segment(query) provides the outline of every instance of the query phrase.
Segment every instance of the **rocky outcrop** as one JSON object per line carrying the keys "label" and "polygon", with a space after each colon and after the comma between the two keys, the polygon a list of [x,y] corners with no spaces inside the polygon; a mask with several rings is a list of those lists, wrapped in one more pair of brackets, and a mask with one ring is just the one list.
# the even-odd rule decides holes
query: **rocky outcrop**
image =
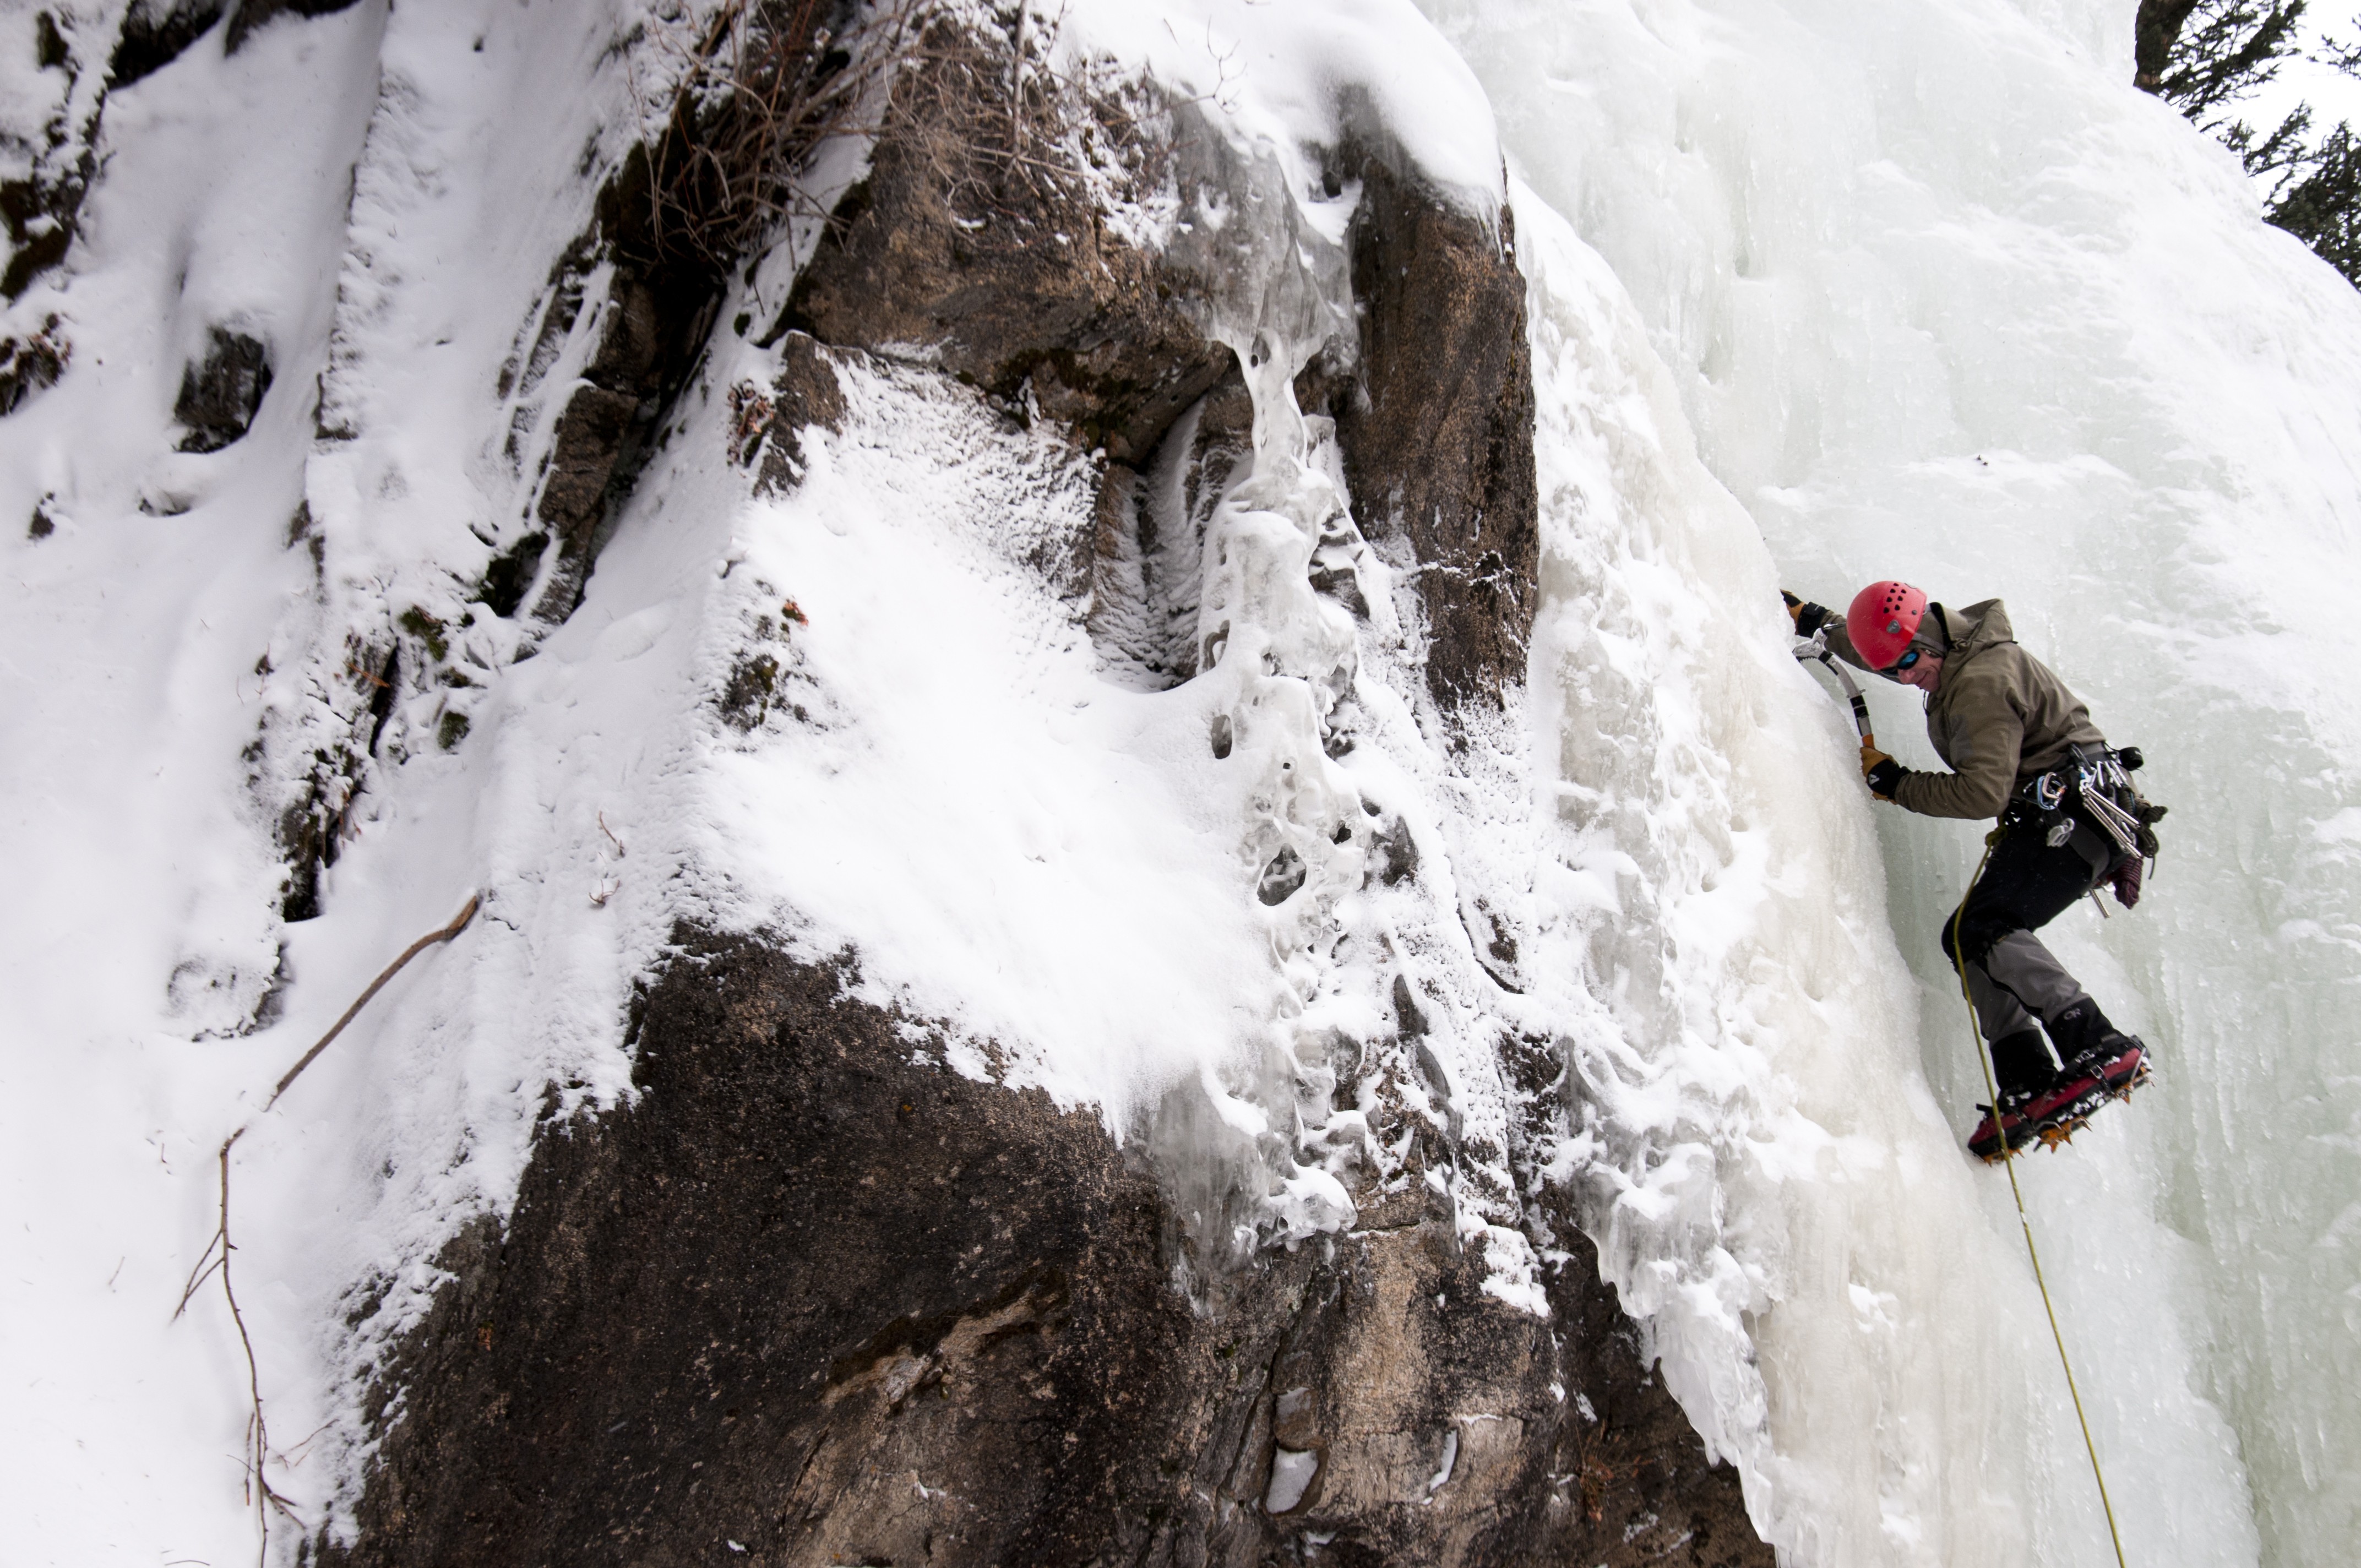
{"label": "rocky outcrop", "polygon": [[242,438],[250,427],[274,378],[268,346],[249,334],[214,326],[210,332],[204,358],[185,366],[174,409],[174,418],[185,432],[177,447],[182,452],[212,453]]}
{"label": "rocky outcrop", "polygon": [[1748,1530],[1730,1473],[1710,1468],[1579,1247],[1554,1274],[1548,1321],[1486,1296],[1481,1264],[1455,1251],[1447,1222],[1425,1213],[1268,1256],[1195,1302],[1174,1287],[1178,1227],[1156,1179],[1113,1142],[1095,1116],[916,1059],[899,1020],[847,996],[840,969],[800,964],[758,943],[687,932],[640,1011],[635,1104],[596,1120],[546,1130],[505,1235],[470,1232],[444,1258],[456,1277],[379,1392],[403,1398],[360,1507],[358,1544],[329,1562],[455,1568],[739,1560],[756,1564],[1098,1564],[1770,1563]]}
{"label": "rocky outcrop", "polygon": [[130,0],[109,62],[108,74],[113,87],[127,87],[172,61],[219,22],[226,6],[225,0]]}
{"label": "rocky outcrop", "polygon": [[171,62],[229,15],[225,50],[234,54],[252,33],[281,16],[314,17],[346,10],[358,0],[131,0],[110,61],[109,73],[114,87],[128,86]]}
{"label": "rocky outcrop", "polygon": [[282,16],[311,18],[339,13],[357,4],[359,0],[237,0],[224,43],[226,51],[235,54],[254,33]]}
{"label": "rocky outcrop", "polygon": [[1538,603],[1538,495],[1533,450],[1534,405],[1522,283],[1514,258],[1513,214],[1502,207],[1498,234],[1373,156],[1349,159],[1364,191],[1352,227],[1353,286],[1361,325],[1357,377],[1328,397],[1363,532],[1415,563],[1425,617],[1428,689],[1446,711],[1474,700],[1497,706],[1504,691],[1522,685],[1530,631]]}
{"label": "rocky outcrop", "polygon": [[[654,227],[650,157],[637,150],[600,192],[596,227],[560,265],[544,332],[560,339],[581,329],[591,334],[592,348],[553,427],[534,511],[540,524],[511,545],[533,551],[531,565],[514,569],[529,578],[550,538],[559,547],[533,610],[541,620],[558,622],[573,613],[593,565],[599,527],[635,475],[639,455],[664,405],[678,392],[714,320],[723,284],[723,269],[715,258],[661,244]],[[592,319],[578,329],[574,308],[581,304],[581,280],[595,257],[611,265],[611,279]]]}
{"label": "rocky outcrop", "polygon": [[0,224],[5,226],[10,253],[0,271],[0,299],[14,300],[65,259],[78,233],[81,207],[97,170],[98,125],[109,93],[129,87],[175,61],[229,16],[224,48],[233,54],[256,29],[281,16],[316,16],[347,9],[357,0],[129,0],[110,35],[97,29],[94,17],[60,5],[35,12],[32,27],[37,92],[52,99],[41,145],[31,149],[30,166],[24,174],[0,182]]}
{"label": "rocky outcrop", "polygon": [[60,319],[52,313],[40,330],[22,338],[0,336],[0,418],[12,413],[36,394],[54,385],[63,373],[71,349],[60,333]]}
{"label": "rocky outcrop", "polygon": [[24,172],[0,182],[0,223],[5,223],[9,247],[6,266],[0,269],[0,299],[16,300],[40,276],[64,260],[77,231],[80,209],[96,169],[95,133],[106,90],[106,71],[92,68],[95,59],[104,57],[104,43],[92,50],[82,29],[45,10],[35,15],[35,60],[38,69],[28,85],[49,97],[44,145],[35,149]]}
{"label": "rocky outcrop", "polygon": [[656,294],[639,276],[619,275],[605,307],[596,348],[557,420],[537,508],[539,517],[561,542],[563,557],[578,567],[568,574],[546,613],[550,620],[570,613],[587,573],[594,530],[605,515],[609,488],[643,405],[662,391],[655,376],[659,332]]}
{"label": "rocky outcrop", "polygon": [[[1109,232],[1100,203],[1054,133],[1066,108],[1037,88],[1019,104],[1009,97],[1010,65],[972,35],[944,23],[931,29],[916,65],[898,81],[868,176],[843,202],[765,342],[792,328],[828,344],[924,358],[997,396],[1016,400],[1027,392],[1040,415],[1073,425],[1080,439],[1121,463],[1140,462],[1176,417],[1222,377],[1231,359],[1179,305],[1154,257]],[[1106,173],[1131,184],[1151,183],[1162,174],[1154,149],[1128,134],[1126,104],[1113,98],[1081,99],[1103,146],[1126,149]]]}
{"label": "rocky outcrop", "polygon": [[[1523,1229],[1549,1248],[1545,1316],[1500,1299],[1439,1179],[1470,1158],[1530,1171],[1534,1148],[1474,1150],[1448,1106],[1425,1118],[1380,1092],[1374,1135],[1411,1150],[1399,1181],[1362,1183],[1356,1226],[1235,1260],[1205,1258],[1145,1135],[1120,1146],[1095,1113],[950,1070],[848,986],[849,967],[804,964],[763,942],[684,929],[635,1015],[635,1099],[599,1118],[545,1123],[506,1230],[471,1230],[443,1258],[454,1279],[379,1374],[376,1457],[357,1506],[357,1541],[323,1555],[353,1565],[657,1564],[718,1557],[772,1564],[1767,1564],[1730,1470],[1716,1467],[1649,1369],[1562,1196],[1535,1189]],[[973,385],[1009,418],[1065,426],[1104,476],[1094,525],[1035,563],[1118,666],[1167,685],[1196,672],[1194,598],[1205,512],[1250,449],[1254,409],[1235,359],[1188,308],[1194,280],[1110,228],[1104,192],[1161,178],[1120,99],[1010,100],[1011,63],[991,39],[939,29],[897,84],[871,166],[758,340],[781,351],[774,381],[730,389],[731,456],[776,491],[801,482],[805,433],[845,417],[836,367],[864,355],[934,367]],[[1298,400],[1334,417],[1356,510],[1416,596],[1427,695],[1446,722],[1521,683],[1537,547],[1531,376],[1510,220],[1467,214],[1374,154],[1337,153],[1364,192],[1351,235],[1357,341],[1339,343],[1298,380]],[[598,346],[562,414],[538,515],[559,538],[588,539],[632,424],[703,332],[697,288],[661,286],[621,267],[596,326]],[[1530,1118],[1506,1136],[1534,1146],[1564,1082],[1552,1046],[1506,1039]],[[1398,964],[1389,971],[1399,1054],[1444,1100],[1422,996]],[[720,697],[724,719],[751,733],[772,700],[776,667],[750,662]],[[1420,848],[1401,818],[1376,839],[1368,875],[1389,889],[1419,877]],[[1351,563],[1313,554],[1312,587],[1369,620]],[[1057,126],[1086,122],[1119,151],[1085,171]],[[1266,905],[1297,895],[1305,872],[1281,856],[1256,891]],[[1172,498],[1160,514],[1139,501],[1151,477]]]}

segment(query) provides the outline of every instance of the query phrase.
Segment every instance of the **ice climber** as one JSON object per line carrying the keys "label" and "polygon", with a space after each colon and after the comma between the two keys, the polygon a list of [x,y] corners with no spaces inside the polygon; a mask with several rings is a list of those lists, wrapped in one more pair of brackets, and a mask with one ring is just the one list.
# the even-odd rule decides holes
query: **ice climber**
{"label": "ice climber", "polygon": [[1968,1140],[1971,1151],[1993,1160],[2044,1134],[2053,1142],[2068,1135],[2109,1098],[2125,1096],[2147,1075],[2149,1051],[2117,1027],[2033,933],[2103,883],[2127,908],[2138,900],[2145,861],[2157,849],[2151,824],[2164,813],[2142,801],[2128,774],[2142,762],[2136,749],[2111,750],[2081,702],[2055,674],[2018,644],[1999,598],[1949,611],[1910,585],[1886,580],[1861,589],[1844,616],[1783,593],[1798,635],[1817,639],[1845,661],[1924,692],[1929,741],[1950,773],[1908,771],[1864,737],[1861,765],[1873,796],[1926,816],[2000,819],[1986,865],[1942,930],[1943,950],[1964,980],[1991,1056],[1997,1098]]}

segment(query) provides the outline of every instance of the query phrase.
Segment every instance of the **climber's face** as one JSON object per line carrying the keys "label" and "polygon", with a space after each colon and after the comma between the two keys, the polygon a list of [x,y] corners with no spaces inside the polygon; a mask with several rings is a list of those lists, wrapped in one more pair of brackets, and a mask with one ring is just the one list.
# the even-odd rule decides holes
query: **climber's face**
{"label": "climber's face", "polygon": [[1943,662],[1941,657],[1914,645],[1891,673],[1894,678],[1902,684],[1916,687],[1931,694],[1936,689]]}

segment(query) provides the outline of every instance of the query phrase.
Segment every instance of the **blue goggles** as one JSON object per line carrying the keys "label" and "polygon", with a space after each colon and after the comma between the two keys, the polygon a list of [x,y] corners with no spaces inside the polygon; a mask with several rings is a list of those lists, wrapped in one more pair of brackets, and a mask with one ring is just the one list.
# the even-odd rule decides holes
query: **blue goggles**
{"label": "blue goggles", "polygon": [[1889,674],[1897,674],[1913,669],[1924,657],[1938,654],[1939,651],[1929,645],[1914,641],[1898,659],[1883,673]]}

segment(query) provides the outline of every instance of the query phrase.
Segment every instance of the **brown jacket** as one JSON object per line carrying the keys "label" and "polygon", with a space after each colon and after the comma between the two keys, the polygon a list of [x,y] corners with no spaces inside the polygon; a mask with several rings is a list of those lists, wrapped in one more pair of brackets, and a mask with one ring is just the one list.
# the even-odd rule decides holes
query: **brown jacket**
{"label": "brown jacket", "polygon": [[[1936,752],[1954,773],[1908,772],[1896,787],[1895,803],[1918,814],[1965,818],[1997,817],[2015,787],[2067,761],[2073,744],[2092,751],[2105,746],[2084,705],[2054,673],[2016,644],[2003,602],[1993,599],[1944,614],[1953,643],[1927,708],[1927,734]],[[1865,669],[1839,620],[1829,623],[1828,646],[1846,661]]]}

